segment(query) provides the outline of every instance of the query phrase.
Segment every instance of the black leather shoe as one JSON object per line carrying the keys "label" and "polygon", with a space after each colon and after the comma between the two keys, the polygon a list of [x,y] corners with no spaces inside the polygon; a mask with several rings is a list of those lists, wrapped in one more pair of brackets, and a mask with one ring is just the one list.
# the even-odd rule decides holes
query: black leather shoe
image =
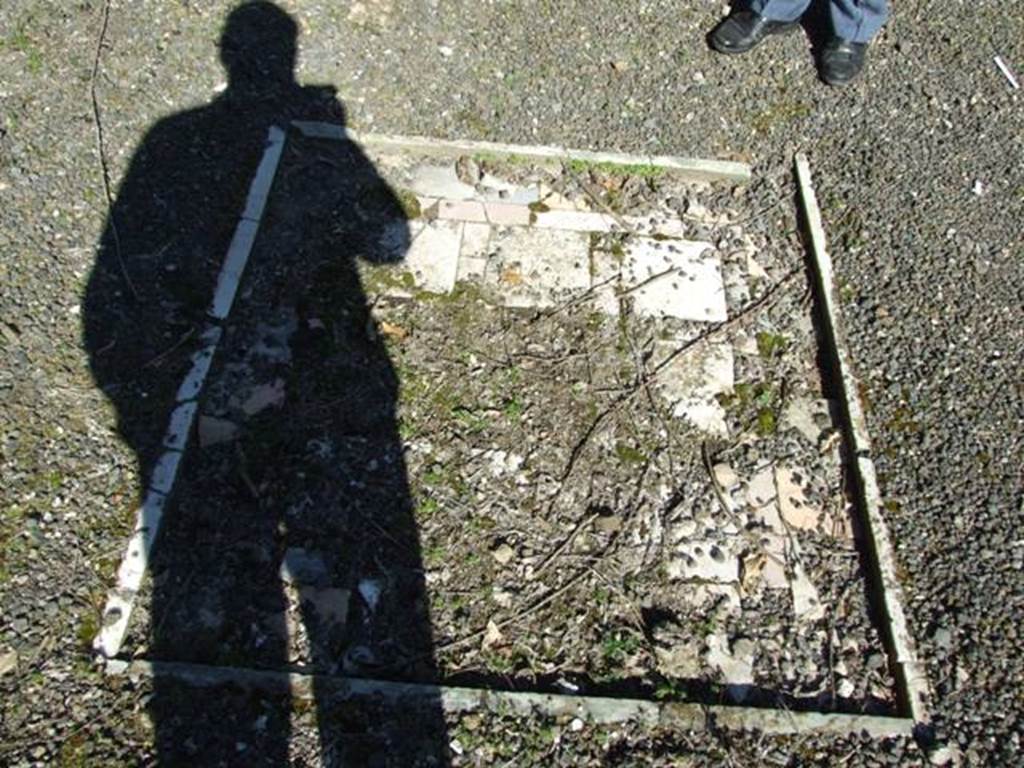
{"label": "black leather shoe", "polygon": [[856,43],[833,37],[826,44],[822,51],[820,62],[820,75],[823,81],[832,86],[842,86],[855,79],[864,66],[868,47],[868,43]]}
{"label": "black leather shoe", "polygon": [[750,10],[740,10],[731,13],[716,26],[708,36],[709,43],[714,50],[727,54],[738,54],[750,51],[770,35],[781,34],[794,30],[798,27],[798,22],[784,22],[770,20]]}

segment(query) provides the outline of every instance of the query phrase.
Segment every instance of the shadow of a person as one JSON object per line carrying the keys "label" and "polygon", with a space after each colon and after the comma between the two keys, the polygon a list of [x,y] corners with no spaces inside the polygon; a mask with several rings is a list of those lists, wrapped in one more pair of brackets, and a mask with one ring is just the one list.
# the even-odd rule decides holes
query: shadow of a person
{"label": "shadow of a person", "polygon": [[[400,204],[365,156],[351,142],[288,142],[250,260],[199,405],[199,435],[187,453],[151,559],[152,600],[138,610],[149,619],[148,636],[135,635],[136,647],[153,660],[242,668],[310,671],[320,676],[385,677],[428,683],[436,678],[421,554],[397,424],[398,379],[371,315],[355,260],[386,262],[402,258],[410,235]],[[134,156],[108,218],[83,303],[83,336],[95,381],[116,408],[119,432],[137,456],[141,488],[148,487],[178,385],[188,371],[220,268],[270,127],[298,119],[344,123],[344,111],[331,89],[298,86],[293,76],[298,30],[293,19],[271,2],[250,2],[236,7],[226,20],[220,43],[229,86],[212,103],[163,119],[150,130]],[[198,694],[170,678],[157,676],[149,705],[161,765],[276,765],[317,763],[307,750],[317,748],[325,765],[442,765],[447,763],[445,724],[438,700],[353,702],[331,693],[339,688],[314,682],[317,728],[320,746],[296,744],[291,721],[311,717],[285,694],[273,700],[227,685]]]}

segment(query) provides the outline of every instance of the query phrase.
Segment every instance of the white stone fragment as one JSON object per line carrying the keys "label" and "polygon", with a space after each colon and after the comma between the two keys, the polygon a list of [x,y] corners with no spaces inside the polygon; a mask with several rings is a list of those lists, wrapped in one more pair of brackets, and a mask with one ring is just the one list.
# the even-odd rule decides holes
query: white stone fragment
{"label": "white stone fragment", "polygon": [[111,658],[119,653],[128,627],[135,595],[140,588],[147,569],[152,547],[160,528],[166,502],[165,494],[149,491],[136,513],[135,528],[119,567],[114,588],[110,591],[103,613],[101,630],[93,641],[93,648],[106,658]]}
{"label": "white stone fragment", "polygon": [[173,487],[182,456],[182,452],[175,450],[167,450],[155,461],[150,480],[150,489],[166,495],[170,493]]}
{"label": "white stone fragment", "polygon": [[790,568],[792,575],[790,582],[794,614],[799,622],[814,622],[824,617],[825,609],[815,585],[811,582],[800,557],[800,548],[795,538],[790,536]]}
{"label": "white stone fragment", "polygon": [[667,569],[670,578],[676,580],[696,580],[721,584],[738,582],[739,578],[739,560],[734,552],[731,543],[714,541],[705,539],[683,541],[672,554]]}
{"label": "white stone fragment", "polygon": [[251,182],[242,218],[257,222],[261,220],[285,142],[285,132],[279,126],[270,126],[264,152],[256,172]]}
{"label": "white stone fragment", "polygon": [[815,399],[804,397],[792,397],[783,412],[782,423],[784,427],[791,427],[795,429],[812,444],[817,446],[821,435],[824,430],[822,424],[826,425],[830,424],[830,415],[829,404],[827,400]]}
{"label": "white stone fragment", "polygon": [[701,255],[711,248],[710,243],[687,241],[661,241],[650,238],[635,238],[626,245],[622,269],[620,288],[633,298],[637,314],[709,322],[721,322],[727,318],[725,289],[718,259]]}
{"label": "white stone fragment", "polygon": [[776,497],[774,473],[772,468],[768,467],[759,471],[752,477],[748,483],[747,494],[747,499],[751,506],[758,507],[764,506],[774,501]]}
{"label": "white stone fragment", "polygon": [[203,386],[223,330],[216,325],[209,325],[201,336],[201,346],[191,357],[193,365],[177,390],[176,401],[182,402],[194,399],[198,396]]}
{"label": "white stone fragment", "polygon": [[802,530],[812,530],[817,528],[821,510],[811,505],[797,479],[801,475],[806,477],[807,471],[802,469],[781,466],[775,468],[775,480],[779,509],[782,518],[787,526]]}
{"label": "white stone fragment", "polygon": [[258,231],[259,223],[246,219],[241,219],[238,223],[220,272],[218,278],[214,295],[209,311],[210,315],[219,320],[226,318],[230,310]]}
{"label": "white stone fragment", "polygon": [[730,647],[727,635],[715,633],[706,637],[705,642],[707,650],[706,661],[709,666],[719,671],[723,680],[729,685],[744,686],[754,684],[753,663],[756,647],[751,640],[744,638],[736,640]]}
{"label": "white stone fragment", "polygon": [[752,252],[749,249],[746,253],[746,266],[749,277],[754,280],[768,280],[769,276],[762,266],[756,260]]}
{"label": "white stone fragment", "polygon": [[[482,199],[490,201],[499,201],[522,205],[527,205],[541,201],[541,189],[536,185],[523,186],[506,181],[488,173],[484,173],[478,185],[478,194]],[[545,197],[545,204],[552,205]]]}
{"label": "white stone fragment", "polygon": [[412,176],[409,187],[417,194],[438,198],[447,198],[455,200],[472,200],[476,196],[474,187],[461,181],[458,177],[454,163],[442,165],[434,164],[420,165],[413,169]]}
{"label": "white stone fragment", "polygon": [[483,280],[485,275],[490,244],[491,227],[485,224],[473,223],[466,223],[464,227],[457,268],[456,278],[459,283],[469,281],[478,282]]}
{"label": "white stone fragment", "polygon": [[362,579],[358,585],[358,591],[371,613],[376,611],[378,605],[383,591],[383,585],[379,580],[373,579]]}
{"label": "white stone fragment", "polygon": [[499,228],[493,233],[491,247],[494,255],[488,265],[486,283],[495,286],[503,304],[515,307],[541,307],[552,306],[573,292],[586,290],[590,285],[589,240],[584,234],[551,230],[508,228]]}
{"label": "white stone fragment", "polygon": [[205,448],[233,440],[237,435],[239,430],[238,425],[229,420],[200,414],[198,421],[198,435],[200,448]]}
{"label": "white stone fragment", "polygon": [[11,650],[0,653],[0,678],[10,672],[17,670],[19,657],[16,651]]}
{"label": "white stone fragment", "polygon": [[495,477],[499,477],[508,474],[515,473],[522,467],[524,460],[522,456],[514,453],[510,453],[503,450],[496,449],[485,452],[482,457],[488,461],[490,474]]}
{"label": "white stone fragment", "polygon": [[249,391],[248,395],[241,405],[242,411],[248,416],[252,416],[272,407],[280,407],[285,400],[285,381],[281,378],[277,378],[272,383],[255,385]]}
{"label": "white stone fragment", "polygon": [[751,513],[754,519],[774,533],[781,534],[785,533],[786,529],[779,512],[777,504],[773,501],[753,509]]}
{"label": "white stone fragment", "polygon": [[507,565],[515,556],[515,550],[506,543],[501,543],[490,552],[495,561],[502,565]]}
{"label": "white stone fragment", "polygon": [[[686,354],[677,356],[659,375],[657,387],[663,397],[673,405],[673,415],[687,420],[699,429],[708,433],[723,436],[728,434],[725,411],[716,396],[732,390],[734,383],[734,360],[731,346],[726,343],[704,345]],[[670,353],[677,346],[670,342],[658,342],[658,346],[666,353]]]}
{"label": "white stone fragment", "polygon": [[463,233],[461,223],[448,221],[433,221],[425,224],[421,222],[411,222],[410,227],[413,238],[404,261],[404,268],[412,274],[417,288],[433,293],[444,294],[451,292],[455,284]]}
{"label": "white stone fragment", "polygon": [[487,650],[496,646],[500,645],[504,642],[505,638],[499,627],[493,620],[489,620],[486,626],[482,642],[482,649]]}
{"label": "white stone fragment", "polygon": [[785,589],[789,588],[789,580],[786,573],[785,562],[782,558],[769,554],[766,558],[761,574],[762,581],[765,587],[771,589]]}
{"label": "white stone fragment", "polygon": [[713,466],[713,472],[716,480],[721,487],[726,490],[732,489],[738,484],[739,480],[738,475],[732,467],[724,463],[718,463]]}
{"label": "white stone fragment", "polygon": [[164,447],[183,453],[187,446],[198,405],[195,401],[180,404],[173,409],[163,443]]}

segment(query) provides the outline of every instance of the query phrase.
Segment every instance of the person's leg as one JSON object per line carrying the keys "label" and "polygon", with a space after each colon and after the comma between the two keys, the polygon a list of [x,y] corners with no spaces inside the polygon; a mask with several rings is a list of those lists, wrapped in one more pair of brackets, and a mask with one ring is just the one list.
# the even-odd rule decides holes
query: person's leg
{"label": "person's leg", "polygon": [[755,47],[770,35],[779,34],[796,29],[797,21],[810,4],[810,0],[752,0],[745,4],[735,2],[728,16],[719,23],[708,36],[708,41],[711,47],[721,53],[744,53]]}
{"label": "person's leg", "polygon": [[866,57],[868,45],[886,21],[888,14],[887,0],[829,0],[829,5],[832,34],[821,53],[820,72],[822,79],[831,85],[843,85],[854,79],[862,70]]}
{"label": "person's leg", "polygon": [[784,22],[794,22],[800,19],[810,4],[810,0],[752,0],[748,5],[749,10],[769,20]]}
{"label": "person's leg", "polygon": [[830,16],[834,37],[854,43],[865,44],[870,42],[884,24],[888,17],[888,9],[886,0],[830,0]]}

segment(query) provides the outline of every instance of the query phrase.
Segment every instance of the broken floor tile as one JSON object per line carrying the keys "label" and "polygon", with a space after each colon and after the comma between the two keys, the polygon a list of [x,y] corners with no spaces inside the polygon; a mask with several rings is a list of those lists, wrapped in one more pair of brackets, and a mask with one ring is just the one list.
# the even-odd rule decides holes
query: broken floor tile
{"label": "broken floor tile", "polygon": [[[725,292],[718,259],[701,255],[711,247],[709,243],[686,241],[658,240],[651,238],[634,238],[625,247],[620,285],[621,291],[631,297],[637,314],[659,317],[668,317],[705,322],[722,322],[727,316]],[[599,281],[602,275],[595,275],[595,281]]]}
{"label": "broken floor tile", "polygon": [[340,625],[345,623],[348,613],[350,594],[349,590],[331,587],[324,588],[316,587],[303,587],[300,591],[300,599],[311,607],[318,617],[322,625]]}
{"label": "broken floor tile", "polygon": [[755,508],[750,513],[751,517],[760,525],[775,533],[780,534],[786,533],[786,528],[779,513],[778,505],[773,501],[769,503]]}
{"label": "broken floor tile", "polygon": [[409,186],[416,194],[439,198],[448,198],[456,200],[472,200],[475,195],[475,188],[459,179],[455,166],[452,162],[441,165],[423,164],[413,168]]}
{"label": "broken floor tile", "polygon": [[821,602],[819,594],[815,586],[811,581],[802,563],[799,545],[794,537],[789,538],[789,561],[791,577],[790,584],[794,614],[798,621],[805,622],[814,622],[824,617],[825,609]]}
{"label": "broken floor tile", "polygon": [[[673,406],[673,415],[686,419],[696,427],[708,433],[724,436],[728,434],[725,411],[717,399],[718,395],[733,390],[734,362],[731,346],[725,343],[717,344],[705,344],[678,356],[659,374],[657,387],[659,391]],[[663,353],[662,358],[676,349],[678,345],[672,342],[659,342],[657,346]]]}
{"label": "broken floor tile", "polygon": [[239,430],[238,425],[229,420],[200,414],[198,421],[198,434],[200,447],[204,448],[230,441],[236,438]]}
{"label": "broken floor tile", "polygon": [[775,467],[775,482],[780,515],[787,526],[802,530],[813,530],[817,528],[821,510],[810,503],[803,490],[800,479],[806,476],[806,471],[787,467]]}
{"label": "broken floor tile", "polygon": [[[455,200],[441,199],[436,202],[436,212],[437,218],[447,220],[483,224],[489,223],[488,216],[483,202],[472,200]],[[425,200],[420,200],[422,205]]]}
{"label": "broken floor tile", "polygon": [[767,554],[761,576],[764,586],[770,589],[785,589],[789,587],[789,579],[786,572],[785,560],[783,558],[773,554]]}
{"label": "broken floor tile", "polygon": [[715,583],[697,583],[686,593],[686,601],[695,608],[706,608],[710,605],[715,605],[718,609],[728,613],[738,613],[742,606],[741,596],[738,584],[728,583],[719,584]]}
{"label": "broken floor tile", "polygon": [[[459,253],[459,280],[464,280],[462,262],[470,259],[485,263],[490,247],[490,227],[484,224],[467,223],[462,232],[462,243]],[[482,276],[483,272],[482,267],[476,276]]]}
{"label": "broken floor tile", "polygon": [[716,479],[719,485],[725,490],[729,490],[735,487],[739,481],[738,475],[732,467],[724,463],[719,463],[714,465],[713,470]]}
{"label": "broken floor tile", "polygon": [[620,280],[621,260],[613,254],[602,250],[594,250],[591,255],[591,266],[593,273],[593,305],[597,311],[610,316],[618,316],[621,310],[620,305]]}
{"label": "broken floor tile", "polygon": [[756,647],[753,641],[747,638],[741,638],[734,640],[731,646],[727,637],[723,634],[712,634],[705,639],[706,651],[706,662],[709,667],[717,670],[728,687],[730,695],[737,701],[743,701],[749,694],[749,687],[754,683],[753,666]]}
{"label": "broken floor tile", "polygon": [[[419,222],[410,222],[410,233],[412,240],[402,266],[413,278],[416,288],[432,293],[443,294],[451,292],[455,285],[460,247],[462,240],[462,224],[458,222],[444,221],[432,221],[427,223]],[[408,292],[394,291],[395,295],[409,295]]]}
{"label": "broken floor tile", "polygon": [[[537,184],[527,185],[519,185],[506,181],[488,173],[483,173],[477,188],[478,196],[487,201],[499,201],[522,205],[527,205],[541,201],[542,191]],[[553,206],[545,196],[544,203]]]}
{"label": "broken floor tile", "polygon": [[747,499],[751,506],[756,507],[760,507],[768,504],[776,499],[775,480],[773,470],[769,467],[759,471],[752,477],[748,483],[747,494]]}
{"label": "broken floor tile", "polygon": [[822,433],[825,429],[830,428],[832,423],[829,405],[827,400],[804,397],[792,397],[783,412],[782,423],[784,427],[790,427],[794,428],[813,445],[817,446]]}
{"label": "broken floor tile", "polygon": [[589,239],[585,234],[552,230],[500,228],[493,233],[491,242],[492,256],[487,266],[486,282],[496,288],[501,303],[515,307],[537,307],[552,306],[572,292],[586,290],[590,285]]}
{"label": "broken floor tile", "polygon": [[526,227],[531,224],[532,214],[529,208],[525,206],[496,202],[488,202],[484,204],[485,220],[493,226],[514,227]]}
{"label": "broken floor tile", "polygon": [[253,416],[271,407],[279,407],[285,400],[285,383],[282,378],[278,378],[269,384],[261,384],[251,387],[246,398],[241,402],[241,410],[248,416]]}
{"label": "broken floor tile", "polygon": [[739,560],[733,551],[733,546],[725,542],[699,539],[683,542],[672,555],[668,566],[669,578],[681,580],[696,580],[715,583],[729,583],[739,581]]}

